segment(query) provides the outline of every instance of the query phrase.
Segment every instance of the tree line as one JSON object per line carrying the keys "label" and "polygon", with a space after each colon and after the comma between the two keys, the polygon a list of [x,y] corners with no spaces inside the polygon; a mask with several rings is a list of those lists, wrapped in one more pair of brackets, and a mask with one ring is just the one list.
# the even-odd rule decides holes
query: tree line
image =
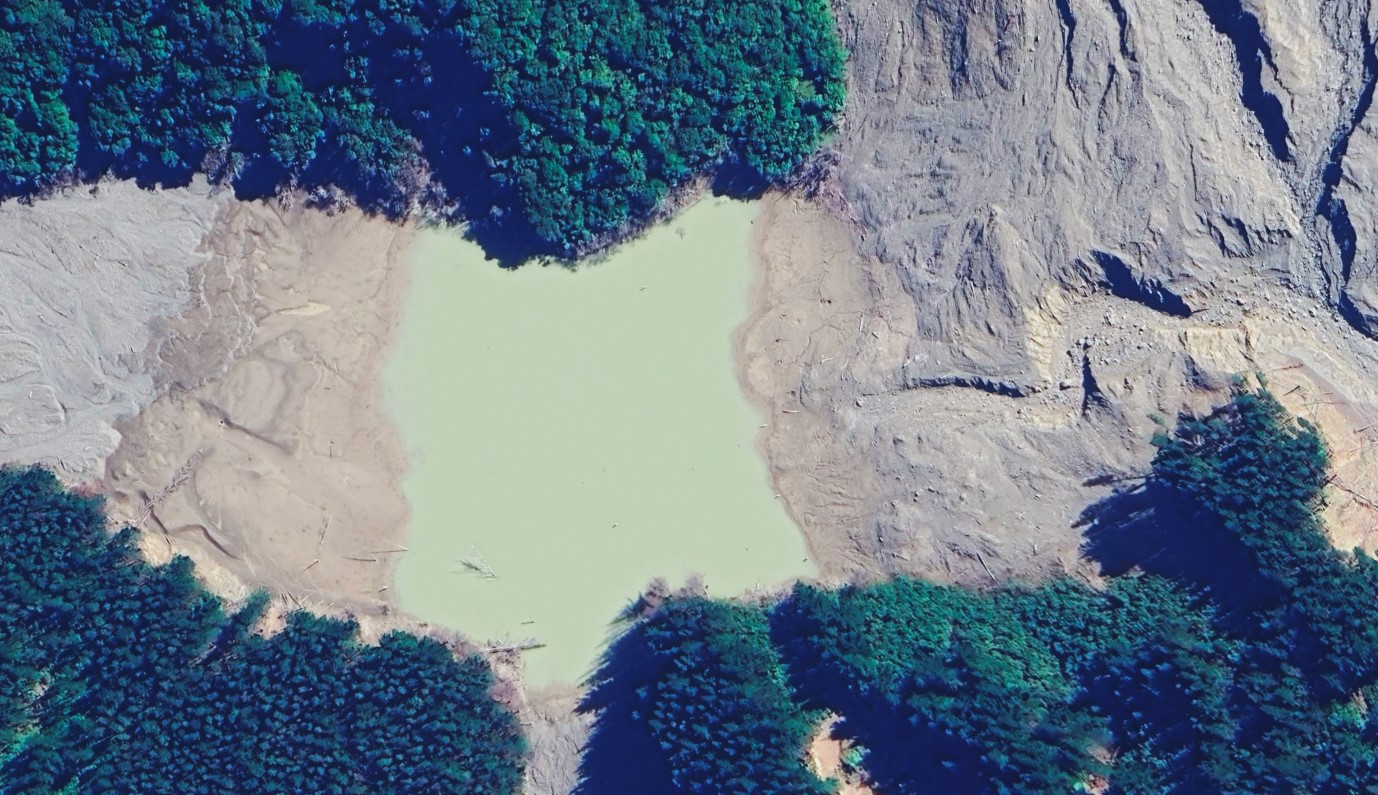
{"label": "tree line", "polygon": [[199,171],[233,184],[242,195],[263,196],[293,187],[339,191],[369,208],[400,215],[422,207],[469,227],[498,256],[579,255],[645,222],[674,193],[704,174],[715,174],[723,188],[744,194],[783,180],[820,145],[842,105],[844,59],[827,0],[550,0],[543,2],[456,0],[13,0],[0,11],[0,196],[37,195],[54,186],[111,173],[153,184],[183,184]]}
{"label": "tree line", "polygon": [[761,607],[692,597],[671,599],[636,622],[609,648],[584,708],[598,715],[584,763],[582,793],[613,793],[626,784],[608,760],[615,749],[636,741],[643,793],[780,793],[833,791],[805,763],[805,744],[821,715],[839,714],[838,731],[856,745],[863,771],[879,793],[985,795],[1087,792],[1126,795],[1292,793],[1346,794],[1378,791],[1378,624],[1370,614],[1378,599],[1378,562],[1362,551],[1335,550],[1318,518],[1330,472],[1329,452],[1313,426],[1291,417],[1266,391],[1240,391],[1231,402],[1205,417],[1183,417],[1174,433],[1161,434],[1150,478],[1095,509],[1086,551],[1115,575],[1097,588],[1072,579],[978,591],[905,579],[833,590],[800,584],[784,599]]}
{"label": "tree line", "polygon": [[109,533],[98,500],[65,491],[49,471],[34,469],[0,469],[0,790],[9,793],[268,793],[484,793],[512,795],[520,783],[525,743],[515,716],[489,696],[495,678],[478,656],[459,657],[435,640],[392,631],[374,645],[360,642],[355,623],[299,612],[288,614],[285,628],[267,637],[258,628],[268,597],[260,592],[233,610],[198,584],[190,561],[180,556],[164,566],[150,566],[137,551],[134,530]]}

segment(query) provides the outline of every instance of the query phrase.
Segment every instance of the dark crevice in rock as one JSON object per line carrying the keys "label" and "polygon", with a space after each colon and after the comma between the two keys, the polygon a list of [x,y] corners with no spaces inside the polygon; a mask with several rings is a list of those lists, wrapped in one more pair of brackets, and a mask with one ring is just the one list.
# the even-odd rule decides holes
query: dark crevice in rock
{"label": "dark crevice in rock", "polygon": [[967,76],[968,58],[968,32],[966,23],[964,18],[958,26],[956,30],[949,34],[949,63],[950,79],[954,87],[965,81]]}
{"label": "dark crevice in rock", "polygon": [[1137,278],[1127,263],[1119,257],[1104,251],[1093,251],[1092,255],[1102,270],[1111,293],[1118,297],[1137,302],[1162,313],[1177,317],[1189,317],[1193,312],[1183,299],[1153,279]]}
{"label": "dark crevice in rock", "polygon": [[1064,30],[1064,42],[1063,47],[1066,72],[1066,80],[1069,88],[1071,88],[1074,65],[1072,48],[1077,22],[1070,5],[1070,0],[1055,0]]}
{"label": "dark crevice in rock", "polygon": [[1336,307],[1343,319],[1356,329],[1369,336],[1375,336],[1373,328],[1367,317],[1354,304],[1348,293],[1348,285],[1357,251],[1357,234],[1344,201],[1332,198],[1323,214],[1329,222],[1341,259],[1341,288],[1339,292]]}
{"label": "dark crevice in rock", "polygon": [[1352,326],[1363,333],[1374,336],[1373,326],[1348,295],[1348,287],[1357,253],[1357,232],[1350,217],[1346,203],[1334,195],[1343,175],[1343,163],[1352,137],[1372,107],[1378,83],[1378,47],[1367,32],[1367,20],[1364,22],[1364,83],[1348,124],[1336,135],[1322,173],[1323,188],[1317,204],[1316,213],[1327,220],[1340,257],[1340,288],[1338,293],[1337,308],[1343,318]]}
{"label": "dark crevice in rock", "polygon": [[1363,58],[1364,72],[1364,82],[1357,102],[1347,125],[1336,135],[1322,174],[1324,189],[1318,203],[1317,213],[1324,215],[1343,173],[1343,163],[1351,138],[1372,106],[1378,81],[1378,48],[1368,34],[1365,23]]}
{"label": "dark crevice in rock", "polygon": [[1083,399],[1081,410],[1083,417],[1094,408],[1104,408],[1108,406],[1108,400],[1099,385],[1095,377],[1088,357],[1083,354],[1082,369],[1082,377]]}
{"label": "dark crevice in rock", "polygon": [[1122,0],[1108,0],[1109,5],[1117,20],[1119,28],[1120,38],[1120,54],[1127,59],[1134,59],[1130,51],[1128,35],[1128,16]]}
{"label": "dark crevice in rock", "polygon": [[1243,8],[1242,0],[1197,0],[1214,27],[1232,42],[1242,79],[1241,101],[1255,116],[1262,127],[1265,138],[1277,159],[1285,162],[1292,160],[1289,145],[1290,130],[1281,101],[1263,87],[1262,75],[1265,63],[1276,72],[1270,45],[1264,36],[1258,19]]}
{"label": "dark crevice in rock", "polygon": [[959,375],[947,375],[944,376],[921,377],[911,382],[912,386],[922,388],[934,388],[951,387],[968,388],[1000,396],[1020,398],[1035,394],[1038,390],[1029,386],[1007,381],[996,381],[979,376]]}
{"label": "dark crevice in rock", "polygon": [[1357,232],[1350,217],[1346,203],[1342,199],[1332,198],[1328,201],[1324,214],[1331,227],[1332,234],[1341,258],[1341,285],[1347,286],[1352,274],[1352,269],[1357,253]]}

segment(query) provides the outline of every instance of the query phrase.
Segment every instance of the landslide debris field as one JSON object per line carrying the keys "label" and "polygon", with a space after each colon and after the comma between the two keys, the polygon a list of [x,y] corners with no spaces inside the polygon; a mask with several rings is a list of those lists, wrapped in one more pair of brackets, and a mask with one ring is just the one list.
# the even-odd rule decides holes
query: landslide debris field
{"label": "landslide debris field", "polygon": [[781,201],[759,230],[764,285],[745,365],[747,386],[773,410],[764,448],[790,508],[810,538],[828,540],[822,564],[835,574],[907,571],[975,583],[1077,568],[1080,508],[1147,467],[1156,422],[1217,399],[1231,374],[1262,370],[1291,409],[1320,419],[1332,438],[1364,440],[1337,452],[1338,477],[1348,485],[1336,497],[1337,535],[1364,540],[1375,519],[1366,471],[1377,413],[1373,298],[1378,265],[1378,115],[1373,110],[1377,16],[1372,3],[1188,2],[882,2],[842,7],[839,20],[851,54],[848,110],[834,145],[834,174],[813,202]]}
{"label": "landslide debris field", "polygon": [[[871,0],[838,5],[838,25],[849,54],[847,103],[827,152],[810,165],[809,191],[769,194],[753,239],[760,270],[750,318],[736,333],[741,384],[767,414],[758,440],[783,503],[802,530],[825,583],[905,573],[979,585],[1066,571],[1096,577],[1082,557],[1082,509],[1149,472],[1153,436],[1183,412],[1221,403],[1235,374],[1261,372],[1284,405],[1336,441],[1325,524],[1338,546],[1378,546],[1373,444],[1378,438],[1378,119],[1372,107],[1378,75],[1378,7],[1370,0],[1291,5],[1273,0],[1063,0],[1047,3]],[[191,553],[211,581],[267,586],[294,604],[327,602],[362,614],[392,611],[392,558],[405,544],[406,505],[398,486],[405,464],[375,379],[388,348],[406,273],[396,264],[414,224],[292,206],[301,196],[245,203],[204,182],[169,190],[105,181],[0,208],[0,263],[8,286],[0,300],[0,461],[50,464],[68,481],[105,494],[116,517],[144,527],[154,548]],[[576,697],[562,690],[522,701],[533,746],[528,792],[570,792],[589,719],[571,714]]]}

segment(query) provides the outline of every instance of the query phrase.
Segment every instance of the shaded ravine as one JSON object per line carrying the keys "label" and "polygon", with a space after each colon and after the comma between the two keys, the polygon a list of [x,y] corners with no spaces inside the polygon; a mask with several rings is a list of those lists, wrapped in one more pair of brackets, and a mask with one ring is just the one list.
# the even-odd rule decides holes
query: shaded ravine
{"label": "shaded ravine", "polygon": [[1290,129],[1281,101],[1263,86],[1263,68],[1265,64],[1276,73],[1276,69],[1271,48],[1256,17],[1244,9],[1241,0],[1197,0],[1217,31],[1227,37],[1233,46],[1242,81],[1240,100],[1256,117],[1262,128],[1262,132],[1274,155],[1279,161],[1288,162],[1292,159],[1289,142]]}
{"label": "shaded ravine", "polygon": [[1101,269],[1112,294],[1118,297],[1137,302],[1157,311],[1176,317],[1190,317],[1192,309],[1182,298],[1154,279],[1136,276],[1132,268],[1120,257],[1108,252],[1096,250],[1091,254]]}
{"label": "shaded ravine", "polygon": [[1364,83],[1347,127],[1335,138],[1322,172],[1323,188],[1316,207],[1316,214],[1328,221],[1340,258],[1340,287],[1337,298],[1337,309],[1345,320],[1360,331],[1373,336],[1374,330],[1369,322],[1353,303],[1348,288],[1357,251],[1357,233],[1344,200],[1336,197],[1335,192],[1343,176],[1343,165],[1351,139],[1371,108],[1378,85],[1378,47],[1365,24],[1362,31],[1363,43]]}
{"label": "shaded ravine", "polygon": [[1067,84],[1070,89],[1073,81],[1074,65],[1073,44],[1077,22],[1070,5],[1070,0],[1055,0],[1064,30],[1063,56],[1065,60],[1065,79]]}

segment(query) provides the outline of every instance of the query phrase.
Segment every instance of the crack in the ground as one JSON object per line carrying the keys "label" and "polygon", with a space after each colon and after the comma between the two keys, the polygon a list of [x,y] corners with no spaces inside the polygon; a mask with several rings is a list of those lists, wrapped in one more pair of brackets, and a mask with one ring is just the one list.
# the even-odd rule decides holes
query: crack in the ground
{"label": "crack in the ground", "polygon": [[1036,394],[1039,390],[1031,386],[1010,381],[999,381],[979,376],[952,374],[952,375],[920,377],[909,382],[910,388],[936,388],[951,387],[972,389],[1003,397],[1021,398]]}
{"label": "crack in the ground", "polygon": [[1378,44],[1368,32],[1367,20],[1365,20],[1363,37],[1364,82],[1347,126],[1337,133],[1322,172],[1322,190],[1316,206],[1316,214],[1328,222],[1340,256],[1339,289],[1337,295],[1337,309],[1346,322],[1361,332],[1374,337],[1374,332],[1369,322],[1354,304],[1347,291],[1357,253],[1357,233],[1344,200],[1337,198],[1334,193],[1343,176],[1343,162],[1347,154],[1350,141],[1371,108],[1378,85]]}
{"label": "crack in the ground", "polygon": [[1120,41],[1120,54],[1130,61],[1134,58],[1130,50],[1128,36],[1128,15],[1122,0],[1107,0],[1116,18],[1119,27]]}
{"label": "crack in the ground", "polygon": [[1111,292],[1115,296],[1141,304],[1151,309],[1171,316],[1184,318],[1192,315],[1192,310],[1184,300],[1154,279],[1136,277],[1129,265],[1121,258],[1111,253],[1097,250],[1092,252],[1092,257],[1100,267]]}
{"label": "crack in the ground", "polygon": [[1056,0],[1056,5],[1064,30],[1063,52],[1066,72],[1066,81],[1068,88],[1072,89],[1072,77],[1074,69],[1074,58],[1072,48],[1077,22],[1070,5],[1070,0]]}
{"label": "crack in the ground", "polygon": [[1242,0],[1197,0],[1214,27],[1232,43],[1242,79],[1241,102],[1254,114],[1261,126],[1265,138],[1277,160],[1290,163],[1292,157],[1289,144],[1290,130],[1281,101],[1263,86],[1263,68],[1265,64],[1277,74],[1271,47],[1264,36],[1258,18],[1244,9]]}

